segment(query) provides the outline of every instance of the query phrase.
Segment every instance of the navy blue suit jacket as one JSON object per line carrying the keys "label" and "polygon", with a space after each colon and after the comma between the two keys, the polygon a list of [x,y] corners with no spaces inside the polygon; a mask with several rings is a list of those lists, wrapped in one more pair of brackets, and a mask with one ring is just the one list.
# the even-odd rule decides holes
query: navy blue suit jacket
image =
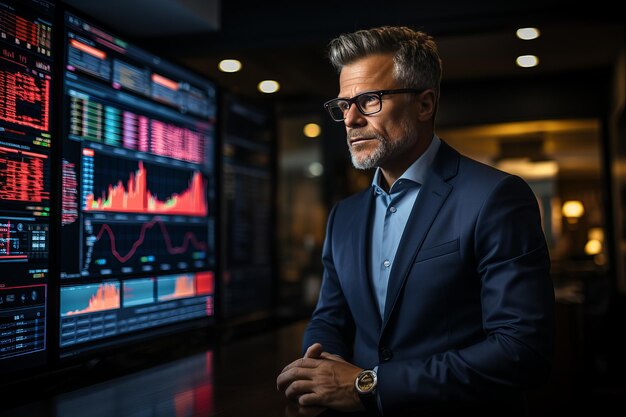
{"label": "navy blue suit jacket", "polygon": [[391,415],[401,410],[439,411],[468,406],[497,407],[499,415],[516,415],[523,409],[523,390],[541,384],[549,373],[554,341],[554,290],[549,272],[550,262],[536,198],[528,185],[522,179],[462,156],[443,141],[415,203],[400,242],[390,275],[384,314],[381,318],[370,282],[368,267],[370,220],[374,198],[371,187],[338,203],[330,212],[323,252],[324,275],[318,303],[304,335],[303,349],[318,341],[324,348],[363,368],[378,366],[378,395],[384,414]]}

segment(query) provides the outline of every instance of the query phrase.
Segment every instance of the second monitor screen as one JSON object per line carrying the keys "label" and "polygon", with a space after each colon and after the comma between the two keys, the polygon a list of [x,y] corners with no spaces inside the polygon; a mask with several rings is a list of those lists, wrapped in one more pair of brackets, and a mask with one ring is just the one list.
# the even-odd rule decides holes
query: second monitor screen
{"label": "second monitor screen", "polygon": [[214,273],[216,265],[215,230],[216,193],[215,160],[216,91],[213,83],[181,67],[163,60],[70,13],[66,13],[62,166],[62,242],[60,316],[60,346],[62,356],[112,343],[124,336],[213,315]]}

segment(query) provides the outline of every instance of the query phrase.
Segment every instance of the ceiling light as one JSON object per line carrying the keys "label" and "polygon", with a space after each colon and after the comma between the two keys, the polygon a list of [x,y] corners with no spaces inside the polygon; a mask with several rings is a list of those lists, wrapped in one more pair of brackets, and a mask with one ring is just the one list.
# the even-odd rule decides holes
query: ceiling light
{"label": "ceiling light", "polygon": [[537,66],[539,62],[538,57],[534,55],[523,55],[517,57],[516,62],[517,65],[524,68],[528,68]]}
{"label": "ceiling light", "polygon": [[314,123],[309,123],[309,124],[304,125],[303,132],[306,137],[313,138],[318,137],[321,133],[321,128],[318,124]]}
{"label": "ceiling light", "polygon": [[242,67],[242,63],[238,60],[234,59],[225,59],[221,61],[220,61],[218,65],[218,68],[223,72],[231,73],[240,71]]}
{"label": "ceiling light", "polygon": [[277,92],[280,88],[280,86],[278,82],[274,80],[263,80],[265,81],[261,81],[258,85],[258,90],[264,93],[273,93]]}
{"label": "ceiling light", "polygon": [[527,27],[525,28],[521,28],[516,31],[516,34],[519,39],[526,40],[532,40],[537,38],[540,36],[540,32],[537,28],[531,27]]}

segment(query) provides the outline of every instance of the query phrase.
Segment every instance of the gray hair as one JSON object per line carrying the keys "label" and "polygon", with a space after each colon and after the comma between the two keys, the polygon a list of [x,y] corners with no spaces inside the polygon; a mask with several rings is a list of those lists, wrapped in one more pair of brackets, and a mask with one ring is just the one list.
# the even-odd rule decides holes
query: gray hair
{"label": "gray hair", "polygon": [[394,54],[394,78],[402,88],[425,88],[434,90],[437,102],[440,94],[440,86],[442,74],[442,65],[434,39],[428,34],[405,27],[385,26],[366,30],[359,30],[352,33],[342,34],[329,43],[328,55],[331,63],[338,72],[346,65],[352,63],[357,60],[374,54],[389,53]]}

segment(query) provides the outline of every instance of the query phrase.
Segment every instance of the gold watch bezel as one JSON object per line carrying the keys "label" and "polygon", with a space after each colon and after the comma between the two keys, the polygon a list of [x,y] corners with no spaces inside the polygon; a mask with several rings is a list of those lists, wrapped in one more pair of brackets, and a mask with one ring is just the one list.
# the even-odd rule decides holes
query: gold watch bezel
{"label": "gold watch bezel", "polygon": [[367,395],[372,394],[375,390],[377,386],[377,373],[373,370],[362,370],[357,376],[355,380],[355,387],[357,391],[360,395]]}

